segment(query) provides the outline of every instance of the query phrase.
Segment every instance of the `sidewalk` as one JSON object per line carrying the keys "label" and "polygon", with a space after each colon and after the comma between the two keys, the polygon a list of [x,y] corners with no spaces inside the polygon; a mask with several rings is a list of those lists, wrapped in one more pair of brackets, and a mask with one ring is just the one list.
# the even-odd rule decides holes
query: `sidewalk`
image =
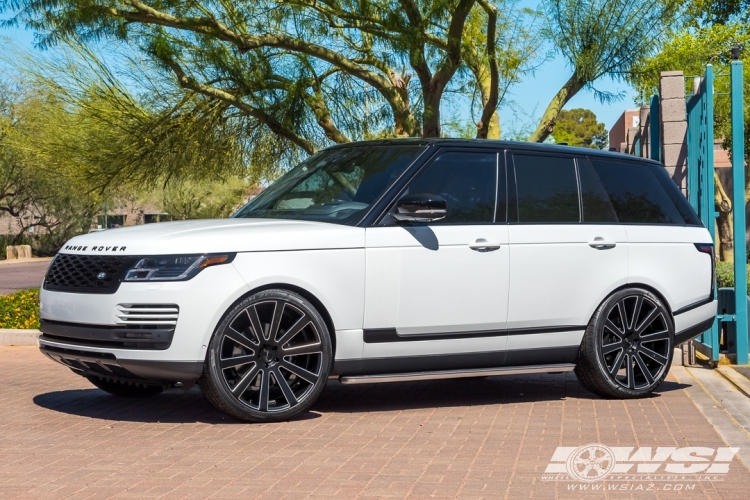
{"label": "sidewalk", "polygon": [[[728,498],[747,498],[750,485],[747,456],[750,446],[745,425],[716,404],[734,404],[741,413],[747,398],[718,373],[700,369],[675,367],[658,395],[647,399],[625,401],[600,399],[583,390],[572,374],[546,374],[346,387],[332,380],[314,409],[295,421],[276,424],[241,424],[212,408],[196,388],[143,400],[117,399],[104,394],[62,366],[47,360],[34,347],[0,347],[0,498],[346,498]],[[550,479],[549,471],[564,470],[572,449],[591,443],[600,443],[617,453],[617,467],[635,472],[634,461],[658,471],[649,481],[618,479],[614,475],[595,483]],[[707,460],[725,473],[707,475],[664,473],[665,468],[706,467],[702,455],[739,444],[738,457],[726,462]],[[694,446],[690,457],[674,453],[674,449]],[[701,387],[715,389],[713,401]]]}

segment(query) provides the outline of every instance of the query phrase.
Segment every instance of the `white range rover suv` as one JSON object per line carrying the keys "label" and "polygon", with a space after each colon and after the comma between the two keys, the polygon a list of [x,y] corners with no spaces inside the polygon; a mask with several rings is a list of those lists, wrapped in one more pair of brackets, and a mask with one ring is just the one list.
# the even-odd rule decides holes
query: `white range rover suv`
{"label": "white range rover suv", "polygon": [[647,395],[658,387],[669,369],[674,347],[709,329],[715,317],[713,244],[709,234],[661,164],[624,155],[568,147],[496,141],[406,139],[356,143],[328,148],[297,166],[228,219],[151,224],[81,235],[65,244],[47,271],[41,294],[41,351],[109,393],[122,396],[151,396],[170,386],[198,383],[212,404],[239,419],[258,422],[287,419],[310,408],[332,376],[347,384],[468,377],[509,374],[574,371],[584,386],[603,397],[629,398]]}

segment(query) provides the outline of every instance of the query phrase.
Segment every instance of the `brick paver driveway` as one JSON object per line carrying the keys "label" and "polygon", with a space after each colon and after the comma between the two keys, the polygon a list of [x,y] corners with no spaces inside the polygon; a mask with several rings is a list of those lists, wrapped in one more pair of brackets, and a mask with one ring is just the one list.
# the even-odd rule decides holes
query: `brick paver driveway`
{"label": "brick paver driveway", "polygon": [[157,497],[174,498],[353,498],[357,497],[466,498],[749,498],[750,473],[736,458],[723,482],[693,482],[695,490],[663,492],[663,482],[654,485],[662,491],[646,491],[634,483],[616,483],[626,491],[569,491],[570,483],[542,481],[542,475],[556,447],[600,442],[612,446],[697,446],[714,447],[726,446],[673,378],[656,397],[628,402],[600,400],[581,389],[573,375],[541,375],[348,387],[332,381],[318,404],[301,419],[288,423],[253,425],[238,423],[211,408],[196,389],[182,394],[168,393],[149,400],[123,400],[107,396],[70,371],[43,358],[34,347],[0,347],[0,497],[57,498]]}

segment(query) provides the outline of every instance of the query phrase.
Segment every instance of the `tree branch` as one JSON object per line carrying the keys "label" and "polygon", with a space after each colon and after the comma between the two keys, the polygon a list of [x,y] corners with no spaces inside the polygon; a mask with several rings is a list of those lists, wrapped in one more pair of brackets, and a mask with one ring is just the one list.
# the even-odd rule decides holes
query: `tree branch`
{"label": "tree branch", "polygon": [[173,71],[181,87],[192,90],[198,93],[227,102],[269,127],[269,129],[278,135],[287,139],[298,146],[309,154],[314,153],[316,149],[313,143],[304,138],[295,132],[283,126],[276,118],[261,110],[249,105],[237,97],[220,89],[199,83],[193,78],[187,75],[183,69],[174,59],[167,57],[162,57],[162,61]]}

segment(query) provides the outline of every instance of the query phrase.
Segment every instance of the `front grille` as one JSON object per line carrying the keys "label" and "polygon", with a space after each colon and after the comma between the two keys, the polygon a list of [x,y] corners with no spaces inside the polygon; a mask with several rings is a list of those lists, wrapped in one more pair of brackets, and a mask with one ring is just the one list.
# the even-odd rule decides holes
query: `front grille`
{"label": "front grille", "polygon": [[179,311],[179,307],[174,304],[119,304],[116,309],[116,323],[122,325],[152,325],[156,327],[167,325],[173,326],[177,323]]}
{"label": "front grille", "polygon": [[61,254],[56,256],[51,265],[44,280],[44,290],[59,291],[78,293],[88,293],[111,294],[116,292],[119,287],[121,277],[132,262],[134,258],[123,256],[85,255]]}

